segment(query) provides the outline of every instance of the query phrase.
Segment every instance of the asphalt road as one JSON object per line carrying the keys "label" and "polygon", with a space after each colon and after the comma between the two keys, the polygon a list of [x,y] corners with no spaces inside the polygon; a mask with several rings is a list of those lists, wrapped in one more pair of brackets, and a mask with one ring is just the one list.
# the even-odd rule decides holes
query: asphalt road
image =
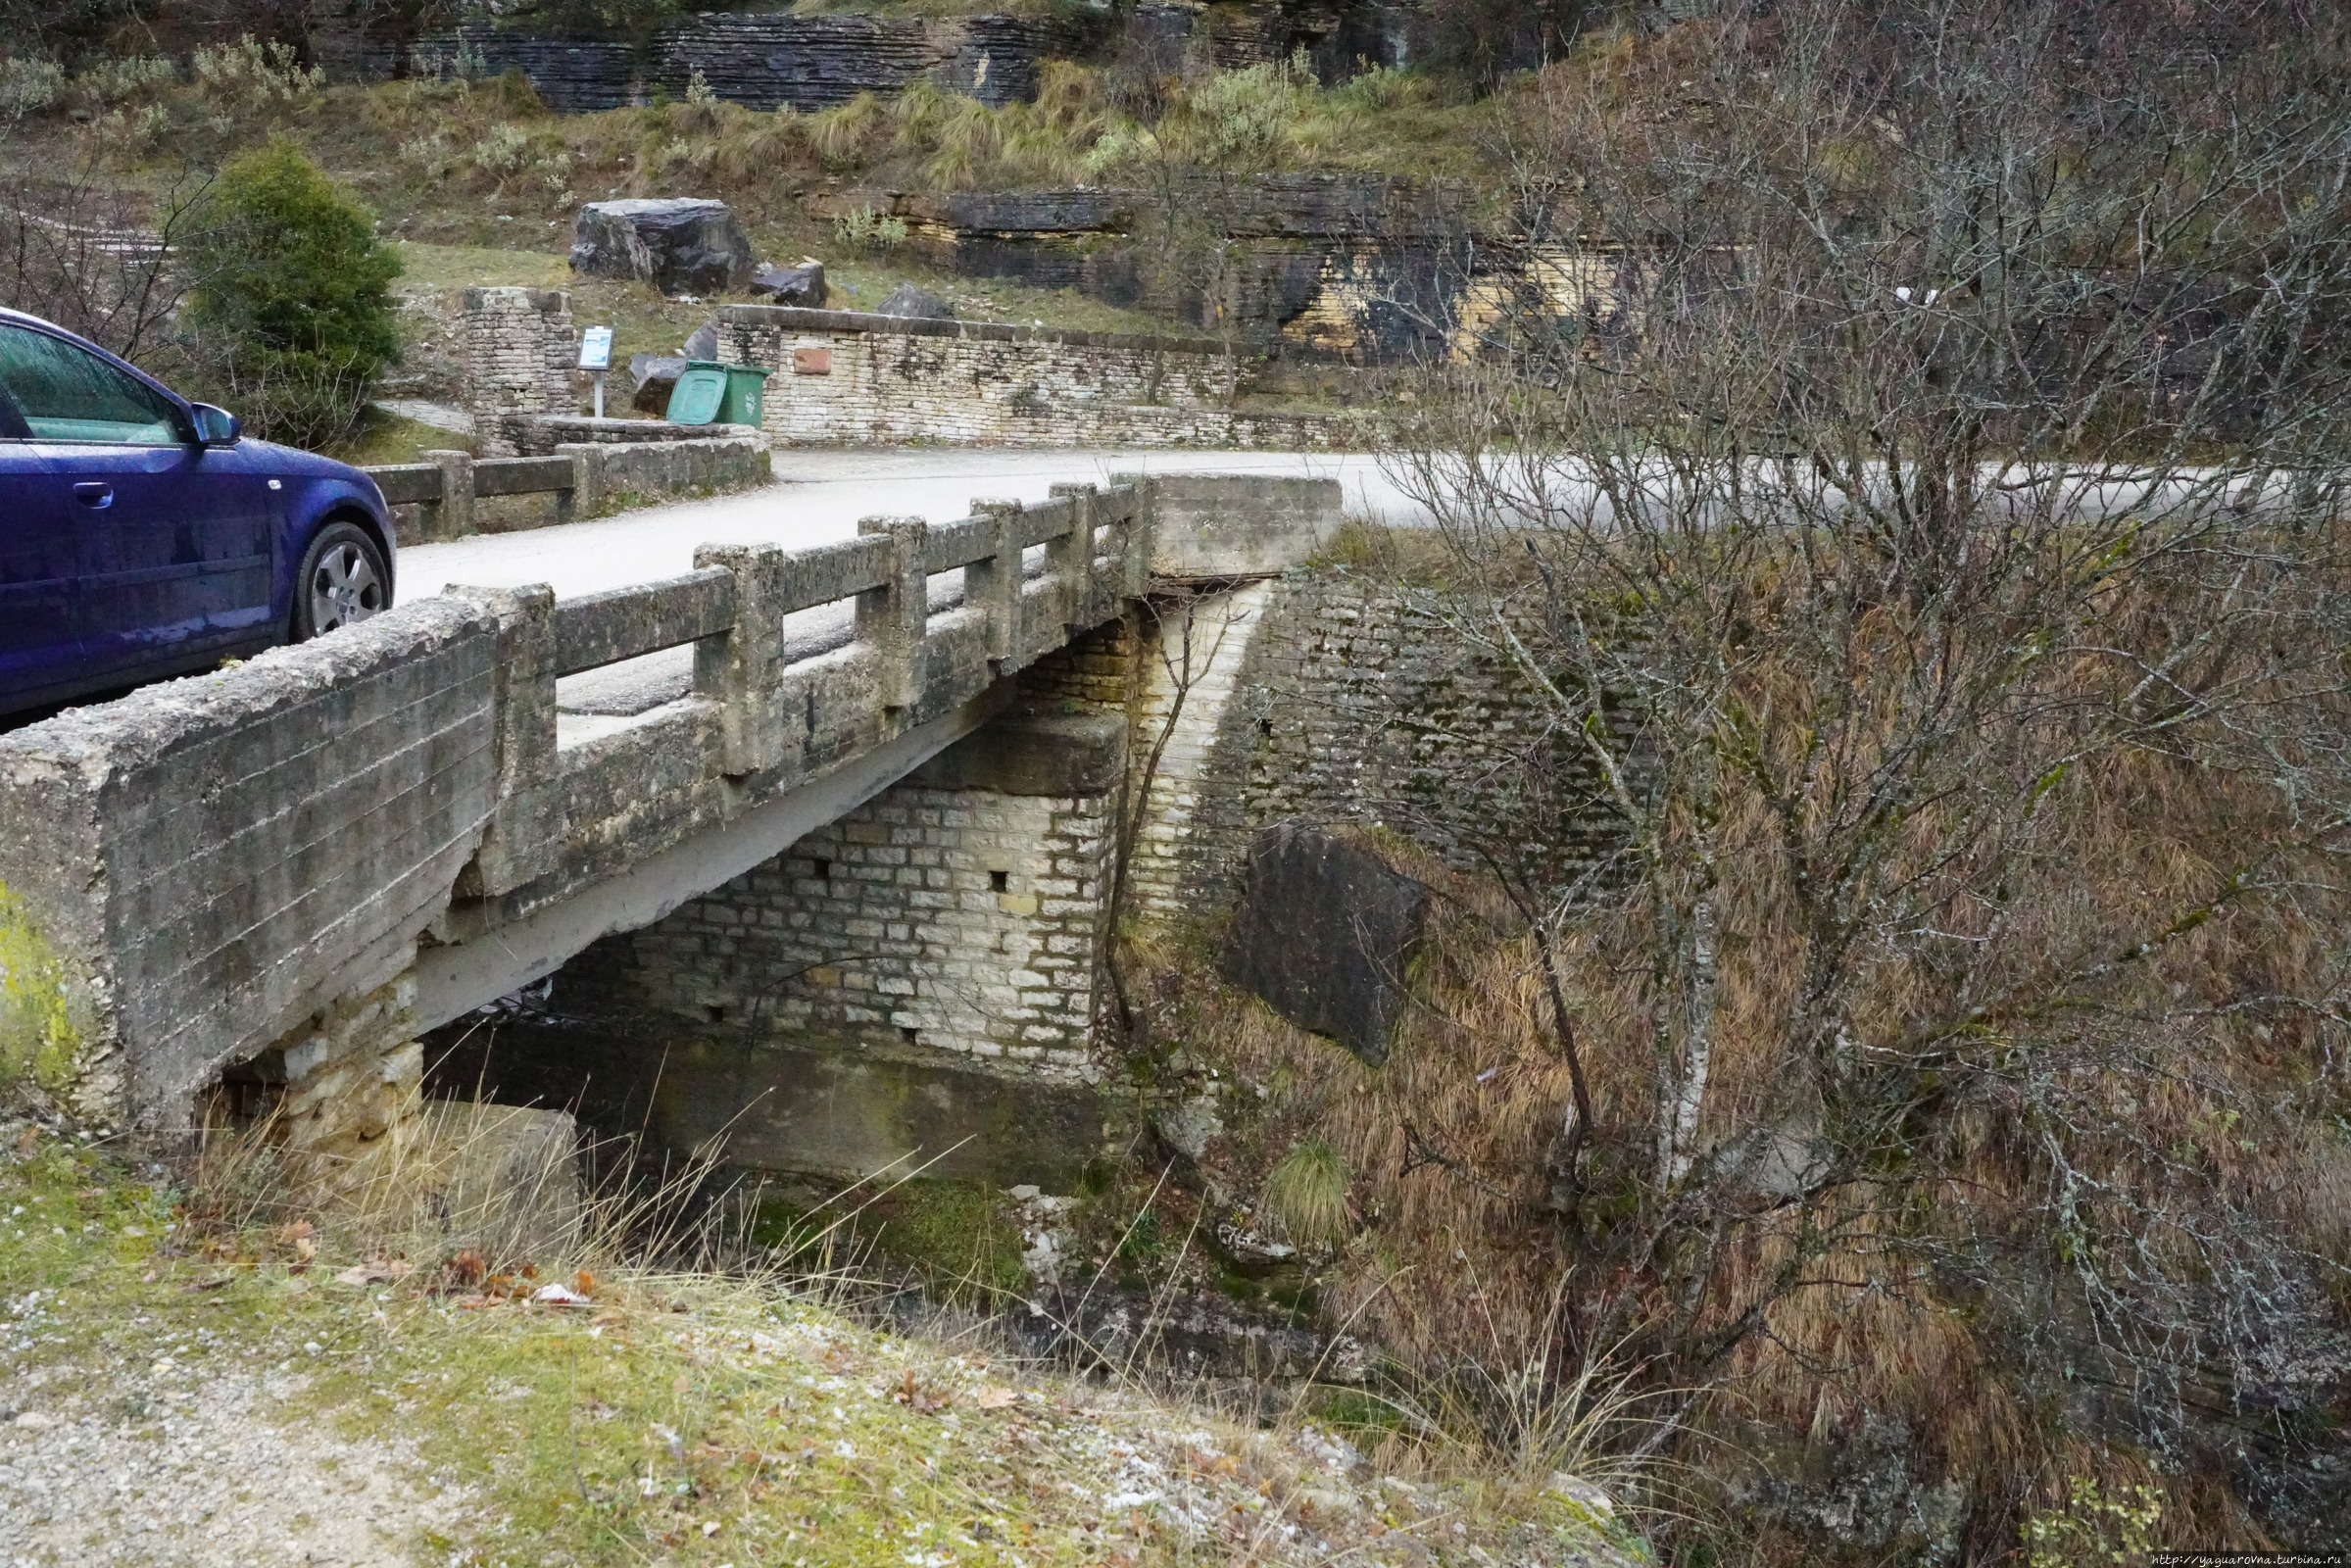
{"label": "asphalt road", "polygon": [[1160,471],[1292,473],[1339,478],[1346,487],[1347,510],[1401,523],[1418,511],[1389,483],[1371,455],[1247,452],[858,448],[781,450],[774,456],[779,484],[758,492],[642,509],[618,516],[563,526],[410,547],[399,552],[398,580],[403,600],[434,594],[449,583],[504,588],[546,582],[563,598],[683,574],[700,543],[775,543],[796,549],[855,536],[858,519],[874,515],[918,516],[939,524],[966,517],[974,499],[1046,500],[1054,482],[1107,482],[1112,473]]}

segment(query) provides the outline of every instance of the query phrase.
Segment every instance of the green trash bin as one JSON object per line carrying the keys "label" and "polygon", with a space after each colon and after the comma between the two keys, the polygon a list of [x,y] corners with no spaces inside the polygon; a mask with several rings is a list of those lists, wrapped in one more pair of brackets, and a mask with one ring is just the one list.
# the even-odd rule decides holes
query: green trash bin
{"label": "green trash bin", "polygon": [[718,422],[756,427],[761,426],[763,407],[763,384],[770,371],[746,365],[730,364],[723,367],[727,382],[726,393],[720,409]]}
{"label": "green trash bin", "polygon": [[663,417],[669,422],[682,425],[706,425],[717,420],[727,400],[729,379],[724,367],[705,362],[690,362],[687,369],[678,375]]}
{"label": "green trash bin", "polygon": [[762,422],[763,383],[769,372],[755,367],[691,360],[675,385],[665,416],[668,422],[690,425],[717,422],[758,427]]}

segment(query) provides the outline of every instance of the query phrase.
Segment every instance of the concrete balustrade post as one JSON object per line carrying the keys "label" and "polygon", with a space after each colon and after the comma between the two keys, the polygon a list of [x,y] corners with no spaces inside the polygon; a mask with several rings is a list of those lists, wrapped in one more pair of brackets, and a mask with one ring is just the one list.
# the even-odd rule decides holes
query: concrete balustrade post
{"label": "concrete balustrade post", "polygon": [[1048,570],[1059,586],[1062,621],[1072,637],[1094,622],[1090,614],[1095,545],[1097,487],[1092,484],[1056,483],[1050,488],[1053,498],[1066,498],[1071,504],[1072,523],[1068,534],[1048,544]]}
{"label": "concrete balustrade post", "polygon": [[572,489],[566,494],[559,492],[559,511],[564,514],[561,520],[567,521],[596,515],[602,509],[607,491],[606,474],[606,447],[596,443],[565,443],[555,446],[554,456],[569,459],[572,466]]}
{"label": "concrete balustrade post", "polygon": [[418,453],[419,460],[433,465],[441,470],[442,486],[440,501],[425,524],[427,540],[443,541],[465,537],[475,532],[475,500],[472,454],[459,450],[423,450]]}
{"label": "concrete balustrade post", "polygon": [[1152,502],[1154,490],[1153,480],[1144,475],[1132,475],[1113,481],[1131,484],[1134,492],[1131,508],[1122,525],[1116,554],[1119,564],[1119,595],[1125,599],[1140,599],[1148,588],[1154,534]]}
{"label": "concrete balustrade post", "polygon": [[904,710],[913,706],[917,693],[919,646],[925,633],[927,620],[927,579],[923,559],[928,524],[921,518],[867,517],[858,522],[859,535],[887,534],[894,541],[890,578],[883,586],[859,593],[856,609],[857,639],[875,648],[879,657],[879,698],[885,710]]}
{"label": "concrete balustrade post", "polygon": [[696,549],[696,568],[721,567],[734,576],[736,616],[733,628],[723,637],[706,638],[695,644],[695,691],[722,705],[723,772],[738,778],[783,766],[797,749],[788,742],[799,730],[787,724],[782,706],[784,574],[788,552],[776,545],[734,546],[706,544]]}
{"label": "concrete balustrade post", "polygon": [[1018,501],[974,500],[971,514],[988,525],[991,555],[965,566],[964,603],[983,610],[987,616],[987,654],[1001,676],[1020,666],[1014,661],[1020,641],[1021,548],[1018,533],[1023,508]]}
{"label": "concrete balustrade post", "polygon": [[459,877],[457,893],[465,897],[494,897],[525,885],[548,868],[561,837],[557,759],[557,659],[554,591],[545,584],[511,589],[451,585],[443,592],[492,612],[499,624],[495,676],[496,804],[479,852]]}

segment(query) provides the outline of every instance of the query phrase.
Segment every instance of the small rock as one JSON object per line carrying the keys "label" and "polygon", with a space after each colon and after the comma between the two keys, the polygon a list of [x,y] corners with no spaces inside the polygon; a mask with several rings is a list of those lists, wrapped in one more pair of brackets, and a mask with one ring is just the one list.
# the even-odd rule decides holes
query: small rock
{"label": "small rock", "polygon": [[828,298],[828,288],[822,265],[809,259],[790,268],[765,267],[759,270],[751,280],[752,293],[767,296],[773,304],[802,308],[823,308]]}
{"label": "small rock", "polygon": [[53,1418],[38,1412],[27,1410],[17,1415],[12,1424],[16,1429],[25,1431],[38,1431],[45,1430],[55,1425]]}
{"label": "small rock", "polygon": [[897,317],[938,319],[955,319],[955,311],[941,297],[912,283],[901,283],[875,310],[875,314]]}
{"label": "small rock", "polygon": [[1032,1184],[1019,1184],[1008,1189],[1007,1195],[1016,1201],[1023,1202],[1031,1201],[1041,1196],[1041,1188]]}
{"label": "small rock", "polygon": [[664,414],[678,378],[688,366],[685,356],[639,354],[630,357],[629,368],[632,379],[632,407],[637,411],[659,416]]}

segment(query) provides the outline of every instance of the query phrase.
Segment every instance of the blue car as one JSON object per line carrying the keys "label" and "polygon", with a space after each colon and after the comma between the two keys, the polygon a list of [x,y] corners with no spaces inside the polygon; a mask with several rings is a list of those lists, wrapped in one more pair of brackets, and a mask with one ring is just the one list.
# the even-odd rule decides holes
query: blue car
{"label": "blue car", "polygon": [[189,402],[95,344],[32,317],[0,309],[0,714],[17,714],[213,665],[371,616],[392,603],[394,544],[389,513],[376,484],[354,467],[295,449],[241,438],[237,418],[219,408]]}

